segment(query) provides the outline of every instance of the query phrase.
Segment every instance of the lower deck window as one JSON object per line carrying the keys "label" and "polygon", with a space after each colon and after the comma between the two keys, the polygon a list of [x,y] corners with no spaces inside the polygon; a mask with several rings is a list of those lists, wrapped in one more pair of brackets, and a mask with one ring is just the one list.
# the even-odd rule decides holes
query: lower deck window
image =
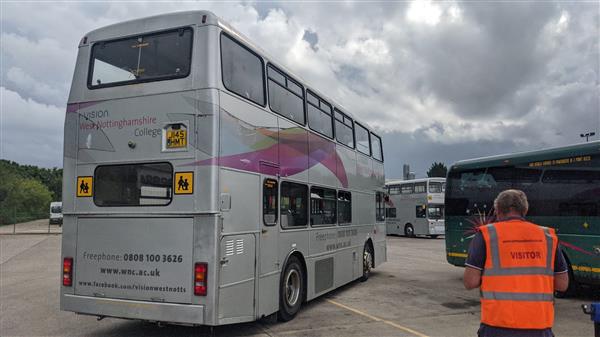
{"label": "lower deck window", "polygon": [[168,163],[153,163],[149,164],[138,164],[116,165],[98,166],[95,172],[94,183],[94,203],[98,206],[163,206],[169,204],[172,198],[173,172],[172,166]]}
{"label": "lower deck window", "polygon": [[276,180],[272,179],[265,179],[263,183],[263,220],[265,225],[275,225],[277,221],[277,203],[278,185]]}
{"label": "lower deck window", "polygon": [[350,224],[352,221],[351,194],[352,193],[345,191],[338,191],[338,220],[339,224]]}
{"label": "lower deck window", "polygon": [[418,205],[420,206],[416,206],[416,215],[415,213],[416,218],[426,218],[426,206],[424,205]]}
{"label": "lower deck window", "polygon": [[396,218],[396,208],[386,208],[386,218]]}
{"label": "lower deck window", "polygon": [[336,190],[312,187],[311,190],[311,213],[310,217],[311,225],[316,226],[335,225],[336,221]]}
{"label": "lower deck window", "polygon": [[307,225],[308,211],[308,201],[307,196],[308,188],[306,185],[288,182],[283,182],[281,185],[280,199],[281,225],[284,227],[303,227]]}

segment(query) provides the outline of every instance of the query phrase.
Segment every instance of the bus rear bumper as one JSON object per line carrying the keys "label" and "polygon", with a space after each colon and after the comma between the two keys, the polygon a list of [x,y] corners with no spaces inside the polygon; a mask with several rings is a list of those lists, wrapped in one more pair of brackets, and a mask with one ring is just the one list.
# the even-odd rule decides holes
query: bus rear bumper
{"label": "bus rear bumper", "polygon": [[199,305],[151,302],[82,296],[67,294],[63,294],[61,301],[61,310],[75,312],[81,314],[141,320],[190,325],[204,325],[204,305]]}

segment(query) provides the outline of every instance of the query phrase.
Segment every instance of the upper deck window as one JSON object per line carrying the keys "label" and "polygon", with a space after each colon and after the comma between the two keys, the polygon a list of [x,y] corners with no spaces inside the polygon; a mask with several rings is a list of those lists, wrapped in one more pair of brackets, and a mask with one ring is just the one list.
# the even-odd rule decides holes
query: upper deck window
{"label": "upper deck window", "polygon": [[335,113],[335,132],[336,138],[338,142],[347,146],[354,149],[354,134],[353,123],[352,119],[337,109],[334,109]]}
{"label": "upper deck window", "polygon": [[265,105],[264,81],[263,63],[262,59],[256,54],[227,35],[221,34],[221,55],[222,77],[224,86],[229,90],[253,102],[263,106]]}
{"label": "upper deck window", "polygon": [[333,136],[332,109],[330,104],[319,98],[314,94],[308,90],[307,98],[308,96],[308,103],[307,107],[308,121],[309,127],[313,130],[330,138],[334,137]]}
{"label": "upper deck window", "polygon": [[302,125],[305,125],[304,102],[304,91],[302,86],[288,76],[284,74],[270,65],[268,67],[268,88],[270,108],[275,112],[292,120]]}
{"label": "upper deck window", "polygon": [[356,145],[356,149],[360,152],[367,155],[371,155],[371,152],[369,136],[369,131],[365,128],[359,124],[356,124],[355,131]]}
{"label": "upper deck window", "polygon": [[88,88],[93,89],[112,86],[187,77],[190,72],[191,63],[192,39],[193,34],[191,28],[180,28],[180,29],[164,32],[148,34],[115,40],[98,42],[93,45],[88,80]]}
{"label": "upper deck window", "polygon": [[371,132],[371,136],[372,154],[373,158],[379,161],[383,161],[382,143],[380,137],[372,133]]}

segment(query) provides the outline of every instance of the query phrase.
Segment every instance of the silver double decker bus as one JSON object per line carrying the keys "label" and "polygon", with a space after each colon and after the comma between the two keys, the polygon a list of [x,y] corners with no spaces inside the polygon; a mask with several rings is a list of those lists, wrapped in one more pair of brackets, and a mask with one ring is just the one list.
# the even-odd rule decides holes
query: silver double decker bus
{"label": "silver double decker bus", "polygon": [[404,235],[408,237],[413,237],[417,235],[426,235],[432,238],[436,238],[445,233],[444,216],[444,204],[445,178],[425,178],[409,180],[393,180],[386,182],[386,190],[388,194],[386,209],[386,222],[388,235]]}
{"label": "silver double decker bus", "polygon": [[81,39],[67,107],[64,136],[64,174],[61,309],[82,314],[188,325],[219,325],[250,321],[275,314],[283,321],[294,318],[303,303],[357,279],[367,280],[371,269],[386,261],[383,151],[381,137],[322,92],[302,81],[219,18],[206,10],[168,14],[120,23],[91,31]]}

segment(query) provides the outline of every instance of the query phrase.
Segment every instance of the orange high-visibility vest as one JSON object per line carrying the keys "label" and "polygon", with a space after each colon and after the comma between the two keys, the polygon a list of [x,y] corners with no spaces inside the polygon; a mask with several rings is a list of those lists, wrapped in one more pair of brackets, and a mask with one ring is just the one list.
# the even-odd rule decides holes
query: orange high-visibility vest
{"label": "orange high-visibility vest", "polygon": [[554,319],[554,262],[558,241],[554,229],[538,226],[523,220],[517,219],[491,224],[480,228],[486,244],[486,257],[480,290],[481,294],[481,322],[491,326],[522,329],[543,329],[552,327]]}

